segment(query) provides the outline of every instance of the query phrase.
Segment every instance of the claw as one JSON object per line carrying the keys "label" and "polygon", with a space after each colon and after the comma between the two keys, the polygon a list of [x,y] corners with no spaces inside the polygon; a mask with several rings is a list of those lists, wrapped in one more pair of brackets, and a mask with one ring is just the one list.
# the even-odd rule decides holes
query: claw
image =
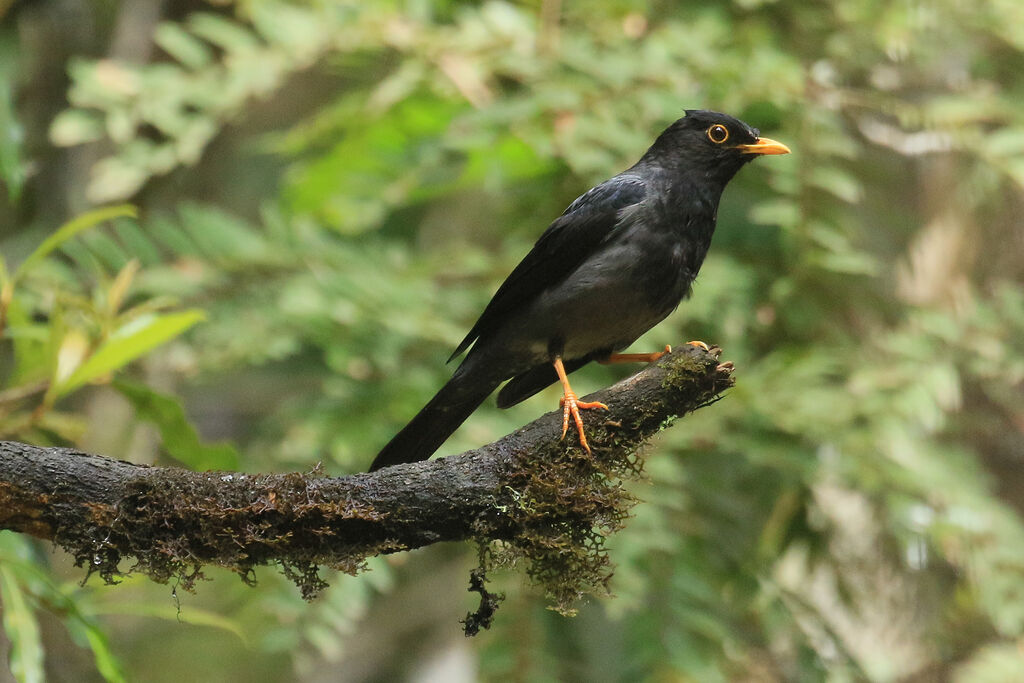
{"label": "claw", "polygon": [[563,409],[563,426],[561,438],[564,439],[568,429],[569,419],[571,415],[578,431],[581,445],[589,454],[591,450],[586,438],[582,418],[579,410],[584,409],[601,409],[608,410],[608,406],[600,402],[585,402],[579,401],[575,393],[568,391],[560,401],[560,405]]}
{"label": "claw", "polygon": [[702,349],[706,352],[709,352],[710,350],[709,346],[705,342],[697,340],[688,342],[688,345],[694,346]]}

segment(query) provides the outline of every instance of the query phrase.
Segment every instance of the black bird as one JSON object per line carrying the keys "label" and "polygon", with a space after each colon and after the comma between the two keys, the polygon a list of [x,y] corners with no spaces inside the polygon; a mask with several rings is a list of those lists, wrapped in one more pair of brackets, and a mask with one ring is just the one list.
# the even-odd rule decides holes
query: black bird
{"label": "black bird", "polygon": [[563,438],[571,415],[579,431],[581,445],[589,451],[579,410],[607,406],[581,402],[572,391],[566,375],[592,361],[653,360],[662,354],[616,354],[670,314],[688,294],[712,240],[721,193],[738,170],[756,156],[789,153],[787,146],[760,136],[758,130],[733,117],[712,111],[690,110],[663,132],[635,165],[581,195],[551,224],[501,286],[449,361],[469,349],[468,354],[445,386],[379,453],[369,470],[428,458],[503,381],[512,378],[498,394],[498,407],[510,407],[560,379],[563,386]]}

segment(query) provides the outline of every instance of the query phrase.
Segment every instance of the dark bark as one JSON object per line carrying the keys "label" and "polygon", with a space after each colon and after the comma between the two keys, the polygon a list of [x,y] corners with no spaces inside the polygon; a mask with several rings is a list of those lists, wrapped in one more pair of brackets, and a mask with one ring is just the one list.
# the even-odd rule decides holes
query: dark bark
{"label": "dark bark", "polygon": [[[356,572],[368,556],[453,540],[504,541],[531,559],[565,557],[566,548],[551,545],[584,543],[594,529],[617,530],[632,500],[619,485],[619,478],[639,470],[636,448],[675,418],[713,401],[731,383],[731,366],[719,366],[716,355],[687,345],[612,387],[585,398],[607,403],[609,412],[587,411],[584,417],[594,454],[583,454],[573,431],[560,442],[561,413],[552,412],[491,444],[450,457],[335,478],[320,473],[252,474],[189,471],[180,468],[143,466],[65,448],[41,448],[14,442],[0,442],[0,528],[27,533],[56,543],[75,556],[76,561],[112,581],[122,571],[141,570],[160,582],[177,576],[189,585],[206,563],[234,569],[246,579],[255,566],[275,562],[309,594],[322,586],[315,571],[319,564]],[[573,571],[574,566],[550,565],[539,572]],[[127,557],[136,563],[128,569],[118,566]]]}

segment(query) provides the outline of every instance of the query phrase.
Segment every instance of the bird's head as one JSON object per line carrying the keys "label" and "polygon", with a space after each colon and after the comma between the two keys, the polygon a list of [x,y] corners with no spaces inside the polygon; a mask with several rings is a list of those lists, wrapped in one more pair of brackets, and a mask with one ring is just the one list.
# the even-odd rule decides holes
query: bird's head
{"label": "bird's head", "polygon": [[646,155],[665,167],[673,167],[710,178],[716,178],[725,183],[746,163],[761,155],[787,154],[791,151],[786,145],[761,136],[758,130],[736,118],[722,113],[704,110],[687,110],[686,115],[669,126],[656,140]]}

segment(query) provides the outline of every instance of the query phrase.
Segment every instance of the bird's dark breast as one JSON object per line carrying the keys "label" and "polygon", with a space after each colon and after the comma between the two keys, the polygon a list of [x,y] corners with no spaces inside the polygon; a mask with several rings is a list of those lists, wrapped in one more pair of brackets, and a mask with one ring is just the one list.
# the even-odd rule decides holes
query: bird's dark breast
{"label": "bird's dark breast", "polygon": [[694,281],[709,249],[714,228],[714,218],[689,217],[677,220],[678,232],[669,236],[662,235],[656,249],[661,258],[649,258],[645,263],[645,267],[638,272],[638,285],[650,300],[652,308],[667,309],[666,315],[676,308],[681,300],[689,296]]}

